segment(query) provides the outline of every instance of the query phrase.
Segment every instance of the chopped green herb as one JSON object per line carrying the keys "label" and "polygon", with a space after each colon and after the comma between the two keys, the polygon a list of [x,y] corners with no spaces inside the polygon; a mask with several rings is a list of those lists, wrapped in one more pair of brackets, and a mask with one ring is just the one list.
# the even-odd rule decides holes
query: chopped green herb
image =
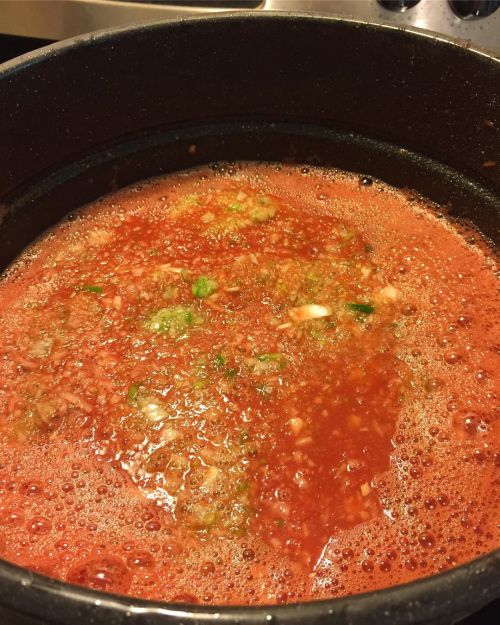
{"label": "chopped green herb", "polygon": [[84,291],[91,292],[101,294],[103,293],[103,287],[95,285],[86,285],[82,287],[83,292]]}
{"label": "chopped green herb", "polygon": [[370,253],[374,251],[374,247],[370,244],[366,243],[368,244],[365,244],[364,249],[365,253]]}
{"label": "chopped green herb", "polygon": [[230,204],[227,208],[228,211],[233,212],[242,212],[244,211],[244,207],[243,204],[239,203],[232,203],[234,204]]}
{"label": "chopped green herb", "polygon": [[203,323],[203,319],[198,313],[187,307],[183,306],[174,306],[163,308],[150,314],[144,322],[145,329],[153,332],[170,334],[169,335],[174,337],[182,335],[192,326],[198,326]]}
{"label": "chopped green herb", "polygon": [[202,299],[208,297],[214,293],[218,289],[218,284],[216,281],[205,276],[201,276],[196,279],[192,285],[192,292],[195,297]]}
{"label": "chopped green herb", "polygon": [[176,217],[185,213],[191,208],[199,204],[201,199],[198,194],[187,194],[177,199],[174,203],[164,205],[172,216]]}
{"label": "chopped green herb", "polygon": [[259,204],[263,204],[255,208],[251,211],[250,216],[254,223],[262,223],[268,221],[273,218],[276,214],[276,208],[271,205],[267,205],[263,200],[259,200]]}
{"label": "chopped green herb", "polygon": [[195,381],[192,386],[193,390],[200,390],[206,387],[207,383],[207,381],[203,379],[199,379]]}
{"label": "chopped green herb", "polygon": [[215,367],[220,368],[226,365],[227,361],[227,359],[221,352],[217,353],[214,359]]}
{"label": "chopped green herb", "polygon": [[274,519],[273,522],[278,528],[284,528],[286,524],[285,520],[283,519]]}
{"label": "chopped green herb", "polygon": [[371,304],[361,303],[348,303],[347,306],[351,311],[359,313],[368,315],[374,313],[375,309]]}
{"label": "chopped green herb", "polygon": [[279,369],[283,369],[286,367],[287,363],[286,357],[281,353],[265,353],[257,356],[257,360],[261,362],[271,363],[276,365]]}
{"label": "chopped green herb", "polygon": [[129,387],[127,394],[127,399],[128,403],[132,403],[136,398],[139,392],[140,388],[139,384],[135,383]]}
{"label": "chopped green herb", "polygon": [[155,248],[153,248],[149,251],[149,255],[152,256],[156,256],[160,254],[159,250]]}
{"label": "chopped green herb", "polygon": [[225,375],[228,379],[234,379],[236,376],[238,372],[236,368],[230,368],[226,370]]}

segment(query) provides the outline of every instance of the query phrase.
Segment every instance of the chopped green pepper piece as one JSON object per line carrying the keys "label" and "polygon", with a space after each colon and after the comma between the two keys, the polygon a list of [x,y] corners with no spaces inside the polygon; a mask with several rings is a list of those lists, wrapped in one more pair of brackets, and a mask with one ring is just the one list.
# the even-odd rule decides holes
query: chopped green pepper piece
{"label": "chopped green pepper piece", "polygon": [[350,310],[359,313],[368,315],[374,313],[375,309],[371,304],[359,303],[348,303],[347,305]]}
{"label": "chopped green pepper piece", "polygon": [[127,394],[127,399],[128,403],[132,403],[136,398],[139,392],[140,387],[136,382],[129,387]]}
{"label": "chopped green pepper piece", "polygon": [[166,333],[173,337],[183,335],[191,326],[197,326],[203,324],[203,318],[197,313],[190,308],[183,306],[174,306],[163,308],[150,314],[144,322],[145,329],[153,332],[162,333]]}
{"label": "chopped green pepper piece", "polygon": [[262,223],[267,221],[271,219],[275,216],[276,212],[276,208],[271,205],[266,205],[259,201],[259,204],[264,204],[253,209],[250,214],[251,219],[255,223]]}
{"label": "chopped green pepper piece", "polygon": [[84,291],[91,292],[101,294],[103,293],[103,287],[95,285],[86,285],[82,287],[83,292]]}
{"label": "chopped green pepper piece", "polygon": [[218,289],[218,284],[216,281],[205,276],[201,276],[196,279],[192,285],[192,292],[195,297],[202,299],[208,297],[214,293]]}

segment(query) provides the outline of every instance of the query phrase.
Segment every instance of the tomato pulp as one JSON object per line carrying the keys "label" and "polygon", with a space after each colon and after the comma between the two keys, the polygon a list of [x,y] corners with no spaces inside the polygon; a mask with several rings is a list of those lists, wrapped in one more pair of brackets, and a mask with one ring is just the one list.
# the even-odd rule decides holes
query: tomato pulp
{"label": "tomato pulp", "polygon": [[445,219],[431,204],[379,183],[339,171],[248,163],[220,165],[153,180],[103,198],[51,231],[21,257],[0,282],[0,552],[5,559],[72,583],[145,598],[216,604],[254,604],[302,601],[350,594],[404,582],[458,565],[498,546],[498,418],[495,395],[499,337],[494,258],[476,234]]}

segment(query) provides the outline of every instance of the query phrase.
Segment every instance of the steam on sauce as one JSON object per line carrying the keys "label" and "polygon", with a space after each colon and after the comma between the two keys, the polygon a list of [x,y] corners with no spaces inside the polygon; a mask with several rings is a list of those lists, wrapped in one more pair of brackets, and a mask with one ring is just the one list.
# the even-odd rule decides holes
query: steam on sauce
{"label": "steam on sauce", "polygon": [[468,245],[466,233],[437,216],[432,208],[380,183],[361,185],[357,176],[335,171],[239,163],[182,173],[113,194],[84,209],[78,219],[58,226],[20,260],[0,284],[0,553],[5,559],[57,578],[103,590],[171,601],[235,604],[290,602],[344,595],[400,583],[456,566],[500,545],[495,515],[498,508],[499,422],[496,410],[495,373],[498,369],[499,311],[493,260],[484,247]]}

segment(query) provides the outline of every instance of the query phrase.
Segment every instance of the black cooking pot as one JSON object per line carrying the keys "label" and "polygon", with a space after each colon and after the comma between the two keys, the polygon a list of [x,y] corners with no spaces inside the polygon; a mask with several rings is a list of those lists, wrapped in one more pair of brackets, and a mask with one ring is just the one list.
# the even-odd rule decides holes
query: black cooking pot
{"label": "black cooking pot", "polygon": [[[51,46],[0,67],[0,271],[7,266],[26,245],[70,211],[103,194],[146,177],[209,162],[236,159],[257,159],[329,165],[376,177],[394,185],[413,189],[443,205],[450,216],[472,221],[490,240],[498,242],[500,160],[500,64],[498,59],[432,35],[354,21],[289,14],[240,14],[217,17],[168,21],[86,35]],[[161,604],[95,592],[49,579],[0,561],[0,621],[4,623],[80,625],[232,623],[237,624],[420,624],[449,625],[500,596],[500,554],[496,552],[442,574],[405,585],[348,598],[268,608],[220,608]]]}

